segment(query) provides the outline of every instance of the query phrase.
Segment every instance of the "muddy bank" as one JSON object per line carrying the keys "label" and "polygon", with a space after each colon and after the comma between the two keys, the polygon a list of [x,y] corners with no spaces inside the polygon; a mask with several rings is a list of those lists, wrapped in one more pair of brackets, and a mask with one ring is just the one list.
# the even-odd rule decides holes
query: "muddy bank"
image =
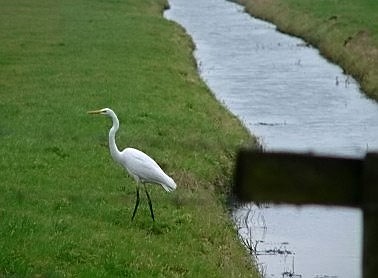
{"label": "muddy bank", "polygon": [[[352,75],[359,83],[363,92],[376,101],[378,101],[378,49],[377,44],[373,39],[373,34],[362,23],[359,29],[347,32],[338,26],[345,24],[345,18],[342,18],[336,13],[324,19],[316,17],[312,11],[305,13],[292,5],[280,0],[231,0],[244,6],[247,12],[254,16],[274,23],[281,32],[291,34],[302,38],[317,48],[323,56],[342,67],[346,73]],[[343,24],[339,21],[343,19]]]}

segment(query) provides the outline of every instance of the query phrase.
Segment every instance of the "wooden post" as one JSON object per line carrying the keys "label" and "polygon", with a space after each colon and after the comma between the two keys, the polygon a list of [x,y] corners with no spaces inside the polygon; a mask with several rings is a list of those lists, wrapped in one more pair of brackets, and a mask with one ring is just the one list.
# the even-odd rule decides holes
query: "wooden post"
{"label": "wooden post", "polygon": [[378,271],[378,154],[368,154],[364,160],[358,159],[317,156],[309,154],[275,153],[266,153],[243,150],[238,154],[235,176],[235,184],[234,191],[237,197],[242,201],[270,202],[277,203],[334,205],[357,207],[362,208],[364,217],[363,266],[363,278],[370,278],[377,277]]}
{"label": "wooden post", "polygon": [[363,192],[363,204],[362,202],[364,227],[363,236],[363,277],[370,278],[378,276],[378,154],[368,154],[364,162]]}

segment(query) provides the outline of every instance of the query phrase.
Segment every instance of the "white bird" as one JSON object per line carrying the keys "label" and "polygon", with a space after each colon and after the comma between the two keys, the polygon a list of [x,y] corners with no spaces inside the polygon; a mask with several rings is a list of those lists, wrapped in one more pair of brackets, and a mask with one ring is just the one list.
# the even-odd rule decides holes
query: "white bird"
{"label": "white bird", "polygon": [[136,193],[136,202],[132,217],[131,219],[134,219],[140,200],[139,194],[140,184],[143,185],[147,197],[152,219],[155,220],[151,200],[145,184],[148,183],[160,184],[168,193],[176,189],[176,184],[172,178],[167,175],[151,157],[141,151],[134,148],[126,148],[122,151],[119,151],[115,141],[115,135],[119,127],[119,121],[115,113],[108,108],[98,110],[92,111],[88,111],[89,114],[99,114],[109,116],[112,120],[113,124],[109,132],[109,146],[111,155],[116,162],[120,163],[135,180],[137,182]]}

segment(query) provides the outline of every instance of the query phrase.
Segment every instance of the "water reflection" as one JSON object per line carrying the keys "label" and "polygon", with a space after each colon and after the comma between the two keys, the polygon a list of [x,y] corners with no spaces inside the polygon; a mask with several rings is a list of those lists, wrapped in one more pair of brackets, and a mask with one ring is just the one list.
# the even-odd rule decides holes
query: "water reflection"
{"label": "water reflection", "polygon": [[[244,245],[249,249],[251,255],[256,256],[259,269],[266,277],[360,277],[360,255],[358,251],[361,241],[361,237],[349,235],[362,235],[361,211],[355,209],[337,208],[331,208],[316,206],[297,207],[291,206],[278,206],[264,205],[258,207],[252,203],[234,210],[233,216]],[[347,233],[344,228],[349,229]]]}
{"label": "water reflection", "polygon": [[[378,106],[360,93],[358,84],[351,77],[344,75],[342,69],[319,56],[318,51],[309,46],[301,40],[277,32],[274,25],[252,18],[244,12],[241,6],[222,0],[169,0],[171,9],[166,12],[166,17],[176,21],[186,29],[193,39],[196,45],[195,55],[201,76],[214,93],[216,98],[241,119],[252,133],[258,136],[265,149],[273,150],[310,151],[316,153],[358,157],[364,156],[366,151],[378,150]],[[361,277],[361,212],[354,210],[333,210],[316,208],[304,209],[299,213],[298,209],[269,207],[258,211],[265,216],[266,228],[264,242],[272,242],[277,245],[268,248],[273,250],[283,247],[293,253],[282,256],[259,255],[259,262],[267,266],[266,276],[282,277],[283,273],[290,273],[293,263],[289,257],[294,257],[295,272],[310,277],[321,277],[325,275],[349,278]],[[275,267],[279,264],[273,260],[285,260],[285,267]],[[235,210],[235,215],[246,215],[245,209]],[[254,243],[258,247],[263,247],[257,236]]]}

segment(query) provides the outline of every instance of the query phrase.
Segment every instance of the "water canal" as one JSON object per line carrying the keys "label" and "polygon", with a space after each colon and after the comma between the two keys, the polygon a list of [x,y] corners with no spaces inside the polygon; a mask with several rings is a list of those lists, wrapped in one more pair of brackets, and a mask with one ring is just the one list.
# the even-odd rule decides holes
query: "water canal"
{"label": "water canal", "polygon": [[[351,77],[344,75],[342,69],[330,63],[319,55],[318,51],[299,39],[278,32],[274,25],[254,18],[245,13],[243,7],[225,0],[169,0],[171,8],[165,12],[166,18],[175,21],[184,27],[196,45],[195,54],[201,76],[219,101],[242,120],[251,133],[259,137],[261,144],[268,150],[285,150],[299,152],[310,152],[339,156],[362,157],[368,151],[378,150],[378,105],[364,96],[360,91],[358,85]],[[304,208],[273,206],[258,208],[251,204],[234,210],[234,218],[244,242],[255,252],[259,266],[265,277],[332,277],[355,278],[361,277],[361,257],[362,217],[360,211],[352,209],[309,207]]]}

